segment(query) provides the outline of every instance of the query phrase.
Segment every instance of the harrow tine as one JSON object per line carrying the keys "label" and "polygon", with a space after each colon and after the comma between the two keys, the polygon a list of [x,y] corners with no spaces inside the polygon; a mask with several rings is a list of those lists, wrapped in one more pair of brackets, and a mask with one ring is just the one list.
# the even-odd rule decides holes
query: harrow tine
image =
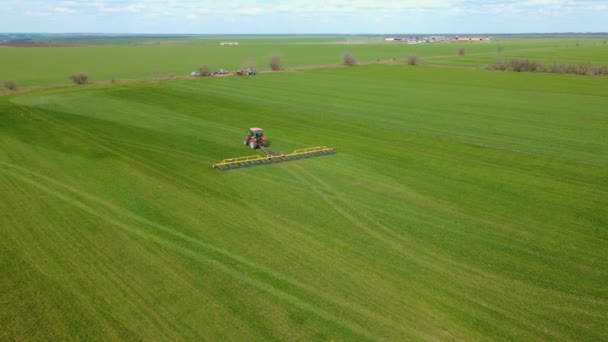
{"label": "harrow tine", "polygon": [[213,164],[213,168],[217,168],[222,171],[225,170],[258,165],[263,164],[279,163],[285,161],[297,160],[299,159],[332,154],[336,153],[335,149],[323,146],[317,147],[296,150],[288,154],[276,153],[268,149],[262,149],[267,153],[266,157],[256,155],[244,157],[226,159],[219,163]]}

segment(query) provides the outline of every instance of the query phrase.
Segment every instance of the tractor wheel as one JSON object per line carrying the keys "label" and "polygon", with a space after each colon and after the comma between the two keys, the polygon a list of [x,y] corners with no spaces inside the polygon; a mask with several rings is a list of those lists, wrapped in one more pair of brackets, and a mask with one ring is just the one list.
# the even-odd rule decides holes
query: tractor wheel
{"label": "tractor wheel", "polygon": [[256,147],[256,143],[254,141],[250,141],[249,145],[251,149],[255,149]]}
{"label": "tractor wheel", "polygon": [[246,138],[243,142],[244,146],[247,146],[248,144],[248,142]]}

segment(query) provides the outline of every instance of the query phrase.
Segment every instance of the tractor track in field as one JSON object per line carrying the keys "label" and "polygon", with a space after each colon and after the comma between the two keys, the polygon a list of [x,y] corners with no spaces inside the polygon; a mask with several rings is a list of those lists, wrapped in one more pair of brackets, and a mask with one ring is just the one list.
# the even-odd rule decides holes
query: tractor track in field
{"label": "tractor track in field", "polygon": [[[110,140],[123,145],[150,151],[169,156],[184,159],[190,161],[201,163],[207,165],[209,161],[215,161],[215,159],[204,156],[198,155],[188,152],[180,150],[169,148],[164,147],[152,144],[137,142],[130,140],[116,138],[105,135],[97,135],[101,138],[105,140]],[[202,162],[201,159],[207,160]]]}
{"label": "tractor track in field", "polygon": [[[268,283],[258,280],[211,256],[197,253],[190,248],[171,242],[166,239],[128,224],[96,208],[101,208],[119,216],[135,221],[184,241],[189,242],[264,273],[276,279],[309,292],[336,305],[348,308],[361,314],[364,313],[367,318],[377,320],[376,315],[361,308],[337,300],[317,291],[282,274],[259,265],[247,259],[158,223],[149,220],[123,208],[118,207],[89,193],[84,192],[73,187],[51,178],[12,164],[0,162],[0,173],[13,177],[93,216],[101,219],[113,225],[147,240],[151,240],[175,252],[209,265],[233,277],[272,295],[284,300],[301,309],[314,313],[319,317],[348,329],[360,335],[370,339],[376,339],[370,332],[354,323],[340,318]],[[83,199],[95,203],[95,207],[88,205]],[[398,323],[388,324],[395,328],[399,327]],[[63,188],[63,192],[51,187]],[[387,324],[384,319],[381,323]]]}
{"label": "tractor track in field", "polygon": [[[195,192],[201,192],[197,189],[203,188],[210,193],[213,193],[221,197],[221,193],[201,182],[185,175],[180,175],[179,178],[170,175],[173,170],[168,167],[146,159],[142,162],[142,157],[106,141],[92,134],[65,123],[58,119],[54,118],[36,111],[35,115],[49,124],[62,128],[81,138],[85,138],[90,143],[109,153],[117,156],[140,167],[149,171],[157,176],[171,181],[185,188]],[[34,113],[30,108],[30,113]]]}
{"label": "tractor track in field", "polygon": [[[481,269],[470,267],[463,263],[458,262],[447,256],[435,253],[407,239],[393,230],[374,219],[349,206],[339,192],[304,168],[295,164],[289,164],[298,170],[298,172],[287,170],[293,176],[309,186],[319,197],[339,214],[355,226],[363,230],[369,235],[386,244],[398,253],[409,258],[413,261],[439,274],[462,277],[472,283],[479,282],[492,282],[499,285],[505,280]],[[527,316],[530,314],[524,311],[513,312],[497,306],[489,307],[487,302],[477,296],[465,295],[447,285],[427,282],[428,287],[435,287],[451,294],[454,298],[459,297],[511,319],[521,316]],[[374,231],[373,227],[366,225],[363,221],[371,222],[390,236],[388,237]],[[539,334],[548,333],[539,326],[532,324],[524,328],[536,330]],[[552,290],[542,287],[537,287],[534,291],[555,295]],[[320,188],[327,189],[337,198],[335,200],[318,189]],[[513,286],[525,288],[524,284],[517,280],[511,280]],[[525,300],[526,296],[520,293],[513,293],[509,295],[518,297],[518,300]],[[437,259],[445,265],[449,265],[448,269],[437,266]],[[585,297],[571,297],[578,301],[586,301]],[[561,338],[563,337],[552,333],[553,338]],[[529,322],[533,321],[535,317],[529,317]],[[473,290],[475,286],[465,285]],[[546,307],[556,308],[547,303]],[[426,256],[421,260],[420,255]]]}
{"label": "tractor track in field", "polygon": [[[95,272],[103,275],[103,278],[120,290],[121,294],[125,296],[130,302],[136,304],[134,307],[137,312],[157,326],[163,327],[163,329],[159,329],[166,338],[170,338],[170,335],[166,335],[168,331],[177,333],[183,329],[187,329],[194,333],[191,328],[183,325],[179,327],[172,324],[171,318],[172,314],[162,307],[153,306],[145,302],[144,295],[152,295],[145,286],[137,286],[136,280],[127,272],[120,273],[108,263],[97,263],[95,266]],[[88,255],[91,259],[95,259],[100,255],[105,255],[106,251],[100,249],[94,241],[90,241],[85,235],[75,236],[67,236],[61,232],[61,229],[54,229],[49,225],[49,233],[54,233],[54,235],[63,241],[62,248],[66,249],[70,249],[73,255]],[[83,242],[78,239],[88,240],[92,248],[79,248],[74,246]],[[104,300],[108,307],[112,303]],[[84,294],[78,294],[79,297],[84,298]]]}
{"label": "tractor track in field", "polygon": [[[398,322],[388,321],[384,318],[381,319],[374,313],[345,300],[333,298],[306,285],[292,278],[290,278],[267,268],[251,262],[239,256],[232,255],[230,252],[223,250],[191,237],[183,235],[182,233],[175,232],[171,234],[178,234],[183,238],[187,240],[194,240],[198,244],[203,244],[208,248],[232,259],[270,275],[275,278],[313,294],[322,299],[340,307],[344,307],[365,317],[376,321],[382,325],[390,326],[394,329],[402,330],[401,326]],[[164,231],[173,231],[172,229],[160,226],[155,223],[126,210],[117,208],[110,204],[89,194],[83,193],[79,190],[75,189],[70,186],[36,173],[30,170],[22,169],[22,171],[27,172],[59,184],[70,191],[104,206],[108,207],[124,216],[130,217],[136,220],[158,228]],[[62,195],[57,196],[66,202],[73,204],[87,212],[97,217],[104,216],[90,207],[83,209],[82,205],[76,200],[71,200]],[[136,161],[101,144],[96,143],[96,145],[129,161],[140,164]],[[120,222],[111,220],[110,221],[122,228],[126,228]],[[81,134],[87,136],[88,140],[97,138],[83,132]],[[47,188],[42,188],[43,191],[52,195],[54,194]],[[0,161],[0,165],[17,167]],[[47,120],[42,119],[52,125],[51,118]],[[59,123],[55,123],[56,126],[65,127]],[[40,113],[36,113],[37,116],[44,116]],[[73,128],[74,130],[79,131],[79,129]]]}
{"label": "tractor track in field", "polygon": [[[185,240],[192,241],[220,254],[224,256],[237,261],[248,266],[270,275],[274,278],[310,293],[323,300],[338,306],[346,308],[368,319],[375,321],[380,324],[410,334],[413,332],[404,329],[401,324],[384,317],[380,317],[375,313],[365,308],[343,299],[332,297],[309,286],[293,278],[289,277],[263,266],[254,263],[246,259],[182,233],[176,232],[170,228],[159,225],[125,209],[119,208],[110,203],[90,194],[85,193],[66,184],[29,170],[18,167],[18,166],[0,162],[0,166],[7,166],[20,169],[24,172],[40,177],[66,189],[69,191],[96,203],[95,207],[100,207],[107,208],[122,215],[166,232],[170,231],[172,235],[178,235]],[[80,129],[64,123],[60,120],[30,109],[25,107],[28,113],[56,127],[67,129],[76,135],[86,139],[99,147],[128,161],[135,163],[148,169],[154,171],[153,167],[141,163],[123,154],[124,150],[119,152],[97,141],[102,139]],[[98,217],[103,215],[98,212],[91,213],[91,206],[88,210],[84,210]],[[59,196],[59,198],[69,203],[69,199]],[[167,176],[165,172],[160,171],[157,173]],[[162,168],[168,171],[173,171],[165,167]],[[47,193],[52,194],[51,192],[43,189]]]}

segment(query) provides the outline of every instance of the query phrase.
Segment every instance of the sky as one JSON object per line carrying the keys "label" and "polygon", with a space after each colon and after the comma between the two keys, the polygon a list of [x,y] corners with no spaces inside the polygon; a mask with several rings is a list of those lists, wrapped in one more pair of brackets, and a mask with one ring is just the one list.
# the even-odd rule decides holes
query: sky
{"label": "sky", "polygon": [[116,0],[69,1],[65,0],[0,0],[0,32],[33,32],[56,33],[74,32],[91,33],[168,33],[191,34],[276,34],[280,33],[307,34],[337,33],[344,34],[369,33],[378,34],[401,33],[515,33],[544,32],[608,32],[608,0],[490,0],[486,1],[458,0],[299,0],[286,1],[226,0],[221,1],[191,0]]}

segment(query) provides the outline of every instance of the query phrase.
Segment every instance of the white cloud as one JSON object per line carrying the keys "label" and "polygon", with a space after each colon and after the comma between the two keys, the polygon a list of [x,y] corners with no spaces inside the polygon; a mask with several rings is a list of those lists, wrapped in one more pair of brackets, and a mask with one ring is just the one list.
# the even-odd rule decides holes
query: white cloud
{"label": "white cloud", "polygon": [[272,11],[271,9],[257,8],[238,8],[234,10],[235,15],[236,14],[243,15],[258,15],[266,13],[271,13]]}
{"label": "white cloud", "polygon": [[209,14],[213,12],[210,9],[206,8],[196,8],[192,10],[193,13],[202,14]]}
{"label": "white cloud", "polygon": [[55,7],[54,10],[56,12],[69,14],[73,14],[78,13],[78,11],[71,8],[65,7]]}
{"label": "white cloud", "polygon": [[93,10],[104,13],[114,13],[127,12],[137,14],[167,14],[183,17],[191,13],[204,14],[212,13],[221,16],[248,16],[280,14],[285,15],[294,15],[306,13],[321,15],[325,14],[362,16],[390,14],[404,14],[428,12],[450,14],[484,13],[483,12],[500,14],[509,13],[513,14],[534,12],[540,14],[547,12],[559,12],[565,9],[584,11],[607,11],[608,7],[605,0],[501,0],[486,1],[458,0],[303,0],[281,1],[232,0],[225,3],[206,0],[101,0],[85,1],[63,0],[6,0],[14,7],[23,7],[25,11],[42,6],[49,6],[51,10],[62,13],[89,12]]}
{"label": "white cloud", "polygon": [[24,14],[27,16],[35,16],[44,17],[51,16],[52,14],[48,12],[40,12],[30,11],[26,11]]}
{"label": "white cloud", "polygon": [[127,5],[125,9],[130,12],[135,13],[140,12],[145,9],[146,9],[147,6],[145,4],[141,3],[133,3],[128,5]]}
{"label": "white cloud", "polygon": [[[9,29],[6,18],[18,22],[20,18],[32,17],[51,17],[78,13],[89,21],[71,22],[69,31],[87,30],[95,22],[98,31],[108,29],[136,31],[142,28],[156,32],[174,32],[183,23],[202,32],[280,32],[285,29],[295,32],[353,32],[357,31],[382,32],[386,29],[408,32],[446,30],[461,31],[463,22],[481,32],[494,31],[498,28],[494,23],[518,21],[521,25],[513,25],[512,30],[519,32],[526,31],[525,26],[548,31],[574,31],[605,30],[599,18],[608,17],[608,0],[369,0],[229,0],[224,2],[205,0],[0,0],[0,31]],[[49,18],[41,18],[36,22],[29,18],[30,26],[45,27],[52,31],[57,29]]]}

